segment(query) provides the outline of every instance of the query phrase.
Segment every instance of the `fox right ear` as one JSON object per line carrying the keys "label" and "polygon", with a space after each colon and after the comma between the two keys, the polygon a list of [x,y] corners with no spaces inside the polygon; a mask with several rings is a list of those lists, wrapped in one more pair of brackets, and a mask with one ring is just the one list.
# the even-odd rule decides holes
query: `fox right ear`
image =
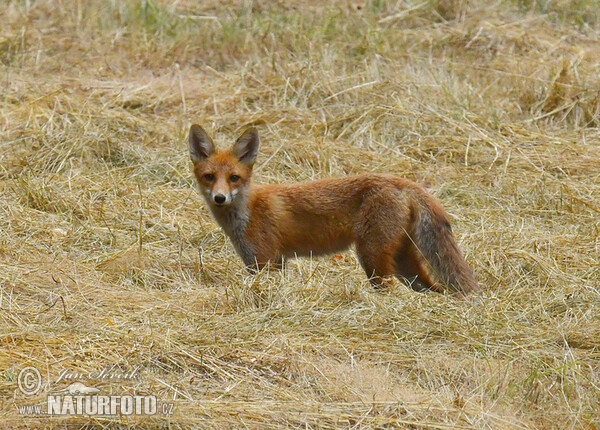
{"label": "fox right ear", "polygon": [[189,147],[191,160],[195,163],[205,161],[215,150],[215,146],[212,140],[204,130],[199,125],[193,124],[190,129],[189,136]]}
{"label": "fox right ear", "polygon": [[251,127],[246,129],[236,141],[232,149],[234,155],[238,158],[241,163],[251,166],[254,164],[257,156],[260,143],[258,132],[254,127]]}

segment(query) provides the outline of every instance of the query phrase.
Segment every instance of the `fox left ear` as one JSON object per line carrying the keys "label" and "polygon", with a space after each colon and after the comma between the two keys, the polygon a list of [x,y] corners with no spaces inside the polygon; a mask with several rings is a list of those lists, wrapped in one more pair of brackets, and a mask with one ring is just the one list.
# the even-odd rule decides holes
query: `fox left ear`
{"label": "fox left ear", "polygon": [[191,159],[195,163],[203,162],[215,152],[215,146],[212,140],[204,130],[198,124],[193,124],[190,129],[188,138],[190,155]]}
{"label": "fox left ear", "polygon": [[236,141],[232,149],[233,154],[238,158],[241,163],[248,165],[253,165],[257,156],[260,143],[258,132],[253,126],[244,131],[240,137]]}

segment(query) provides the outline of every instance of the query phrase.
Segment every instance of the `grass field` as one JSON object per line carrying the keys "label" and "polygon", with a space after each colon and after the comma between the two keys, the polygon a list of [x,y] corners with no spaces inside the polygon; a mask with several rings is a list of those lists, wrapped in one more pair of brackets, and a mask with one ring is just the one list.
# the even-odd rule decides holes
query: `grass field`
{"label": "grass field", "polygon": [[[0,0],[0,425],[5,428],[265,428],[600,429],[600,10],[596,0],[298,1],[201,1]],[[417,181],[436,195],[451,215],[456,238],[484,291],[465,302],[440,294],[419,294],[397,281],[389,292],[372,290],[353,253],[292,261],[286,269],[248,276],[226,237],[210,216],[191,176],[186,134],[192,122],[200,122],[221,146],[230,145],[245,125],[256,124],[263,139],[255,180],[272,184],[368,172],[388,172]],[[56,380],[65,369],[87,375],[113,365],[124,371],[138,369],[139,378],[110,381],[79,379],[106,394],[150,394],[175,405],[172,416],[55,417],[19,416],[17,405],[44,405],[47,394],[68,384]],[[42,390],[29,398],[17,389],[19,371],[34,365],[43,374]]]}

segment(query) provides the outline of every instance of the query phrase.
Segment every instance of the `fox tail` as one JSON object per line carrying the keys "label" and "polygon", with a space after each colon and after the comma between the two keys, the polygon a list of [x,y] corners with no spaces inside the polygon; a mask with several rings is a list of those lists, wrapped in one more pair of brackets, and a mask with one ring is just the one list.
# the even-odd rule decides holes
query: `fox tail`
{"label": "fox tail", "polygon": [[414,233],[415,244],[435,275],[453,292],[465,295],[482,289],[475,279],[472,272],[459,249],[455,241],[449,221],[445,212],[436,200],[429,200],[426,205],[421,206]]}

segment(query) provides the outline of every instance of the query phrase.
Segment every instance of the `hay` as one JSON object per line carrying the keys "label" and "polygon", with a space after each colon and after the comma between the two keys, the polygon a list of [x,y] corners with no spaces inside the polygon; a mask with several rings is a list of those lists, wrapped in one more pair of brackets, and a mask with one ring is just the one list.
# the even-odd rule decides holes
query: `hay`
{"label": "hay", "polygon": [[[185,1],[63,2],[41,0],[37,2],[7,1],[0,9],[0,317],[0,421],[7,427],[206,427],[597,428],[600,424],[600,235],[599,117],[600,21],[595,1],[531,2],[319,2]],[[286,270],[247,276],[228,241],[209,215],[193,185],[184,135],[191,122],[201,122],[221,146],[230,144],[243,125],[258,124],[263,140],[257,172],[258,181],[275,183],[374,171],[395,173],[426,185],[452,214],[457,238],[485,291],[472,302],[413,292],[398,282],[390,292],[373,292],[351,252],[324,258],[293,261]],[[99,385],[105,392],[154,394],[175,404],[173,417],[22,418],[14,405],[41,403],[62,369],[95,372],[108,365],[140,369],[140,380]],[[36,365],[49,385],[31,399],[15,390],[19,368]]]}

